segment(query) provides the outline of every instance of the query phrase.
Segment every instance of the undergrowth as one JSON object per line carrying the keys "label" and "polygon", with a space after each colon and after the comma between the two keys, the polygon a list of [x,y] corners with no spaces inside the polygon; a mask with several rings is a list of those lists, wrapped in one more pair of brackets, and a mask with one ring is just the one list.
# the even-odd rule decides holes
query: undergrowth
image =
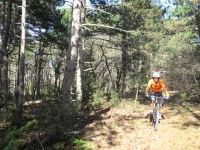
{"label": "undergrowth", "polygon": [[89,102],[88,100],[87,107],[88,108],[91,110],[95,109],[99,109],[105,106],[114,107],[120,104],[121,102],[120,96],[119,93],[114,90],[113,90],[109,93],[105,93],[101,90],[100,89],[96,90],[93,94],[93,100],[92,98]]}
{"label": "undergrowth", "polygon": [[20,147],[20,141],[24,136],[26,133],[30,128],[32,126],[38,123],[39,122],[35,119],[31,121],[30,121],[24,126],[22,126],[22,127],[18,129],[16,126],[8,128],[9,129],[3,130],[1,132],[1,136],[0,140],[1,146],[0,144],[0,149],[5,150],[10,150],[14,149],[18,147]]}
{"label": "undergrowth", "polygon": [[92,150],[94,147],[94,145],[93,145],[88,141],[81,139],[75,139],[74,143],[76,147],[76,150]]}

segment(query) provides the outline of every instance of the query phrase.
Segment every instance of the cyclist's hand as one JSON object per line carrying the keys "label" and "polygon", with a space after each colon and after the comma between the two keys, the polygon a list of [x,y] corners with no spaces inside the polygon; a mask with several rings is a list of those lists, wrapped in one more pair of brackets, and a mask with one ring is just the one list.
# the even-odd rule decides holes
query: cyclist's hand
{"label": "cyclist's hand", "polygon": [[169,95],[166,95],[166,99],[169,99]]}
{"label": "cyclist's hand", "polygon": [[149,94],[147,93],[146,92],[146,97],[149,98]]}

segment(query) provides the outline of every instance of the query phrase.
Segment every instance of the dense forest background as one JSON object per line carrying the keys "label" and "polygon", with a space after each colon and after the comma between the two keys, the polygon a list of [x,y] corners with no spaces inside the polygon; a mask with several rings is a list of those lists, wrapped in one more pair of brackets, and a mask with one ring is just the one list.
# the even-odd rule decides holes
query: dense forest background
{"label": "dense forest background", "polygon": [[[50,143],[53,145],[59,141],[67,140],[71,140],[68,131],[72,131],[77,128],[75,116],[83,116],[84,111],[93,111],[100,108],[107,103],[111,106],[115,106],[126,98],[126,91],[133,90],[135,93],[133,100],[137,101],[137,98],[144,95],[144,89],[153,72],[157,71],[161,73],[162,79],[166,82],[167,86],[170,91],[179,91],[181,98],[187,101],[195,101],[199,102],[200,78],[200,1],[196,0],[172,0],[167,1],[151,0],[143,1],[139,0],[117,1],[92,0],[88,1],[80,0],[75,0],[71,3],[66,1],[56,0],[2,0],[0,3],[1,8],[0,31],[0,125],[1,132],[0,141],[0,149],[34,149],[33,141],[35,140],[40,143],[40,147],[44,147]],[[33,130],[35,134],[29,134]],[[33,109],[33,104],[37,106]]]}

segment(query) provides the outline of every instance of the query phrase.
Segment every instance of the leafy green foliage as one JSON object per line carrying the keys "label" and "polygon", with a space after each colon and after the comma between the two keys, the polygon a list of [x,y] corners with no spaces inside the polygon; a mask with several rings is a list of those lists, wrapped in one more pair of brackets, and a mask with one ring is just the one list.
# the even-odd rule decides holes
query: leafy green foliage
{"label": "leafy green foliage", "polygon": [[186,100],[187,98],[187,93],[185,92],[181,93],[180,92],[180,96],[182,100]]}
{"label": "leafy green foliage", "polygon": [[74,143],[76,146],[76,150],[90,150],[94,147],[93,146],[89,144],[90,143],[86,141],[81,139],[75,139]]}
{"label": "leafy green foliage", "polygon": [[20,141],[19,140],[25,135],[26,131],[28,131],[29,130],[32,125],[33,127],[33,125],[38,123],[38,121],[34,119],[35,120],[30,121],[24,126],[23,126],[19,129],[15,126],[10,128],[5,131],[1,131],[0,142],[1,143],[0,148],[4,150],[9,150],[14,149],[21,145]]}
{"label": "leafy green foliage", "polygon": [[171,13],[171,17],[177,17],[179,19],[184,17],[193,15],[195,12],[195,8],[194,10],[195,5],[191,2],[193,1],[186,1],[188,2],[184,2],[184,4],[180,5],[182,4],[178,5],[177,3],[176,7],[175,7],[172,9],[170,15]]}
{"label": "leafy green foliage", "polygon": [[110,98],[109,103],[110,107],[114,107],[120,104],[121,102],[120,96],[119,92],[118,92],[114,90],[112,90],[111,93],[111,100]]}
{"label": "leafy green foliage", "polygon": [[104,103],[103,96],[103,92],[100,86],[100,82],[98,81],[94,82],[92,82],[90,86],[92,87],[89,87],[93,89],[93,90],[91,94],[91,97],[90,98],[85,105],[87,105],[88,108],[92,109],[97,108],[101,108],[105,102]]}
{"label": "leafy green foliage", "polygon": [[117,106],[121,101],[119,92],[118,92],[114,90],[113,90],[109,93],[104,93],[103,90],[102,90],[98,88],[97,88],[93,94],[92,93],[92,98],[94,99],[89,100],[87,104],[86,104],[88,108],[90,108],[92,110],[98,108],[98,109],[103,107],[107,104],[111,107]]}
{"label": "leafy green foliage", "polygon": [[[139,0],[129,1],[123,3],[108,5],[103,1],[95,9],[87,9],[86,23],[90,23],[90,25],[84,33],[88,33],[84,43],[86,47],[84,51],[85,57],[88,62],[86,68],[93,68],[93,71],[84,72],[83,81],[84,106],[93,109],[102,107],[106,104],[112,107],[117,106],[121,101],[118,91],[112,90],[109,93],[104,93],[104,87],[109,82],[113,82],[111,88],[115,88],[115,81],[119,83],[118,89],[120,89],[121,77],[121,49],[123,49],[122,43],[128,47],[127,51],[128,55],[126,58],[127,66],[127,86],[131,88],[132,82],[136,87],[140,85],[142,92],[144,89],[146,80],[150,71],[159,70],[164,70],[163,76],[167,78],[170,90],[177,89],[182,91],[181,97],[184,99],[192,98],[199,99],[199,85],[200,81],[199,68],[198,64],[200,59],[199,47],[196,43],[196,33],[193,33],[194,29],[194,7],[190,1],[183,3],[177,3],[177,7],[171,12],[169,20],[163,18],[161,9],[149,1],[143,1]],[[53,62],[55,74],[51,74],[52,79],[55,76],[61,80],[63,76],[65,54],[67,50],[69,41],[70,31],[71,9],[57,9],[61,2],[60,0],[28,0],[27,15],[27,23],[26,60],[26,72],[30,72],[31,80],[26,80],[25,91],[29,94],[34,96],[36,86],[34,82],[39,80],[36,76],[42,76],[46,74],[45,69],[49,67],[49,62]],[[38,125],[37,132],[48,132],[49,143],[52,139],[56,144],[51,144],[58,148],[64,148],[65,142],[69,136],[67,131],[74,128],[75,121],[74,116],[78,113],[76,104],[67,104],[64,110],[57,106],[45,106],[30,112],[32,116],[40,117]],[[33,125],[28,123],[19,129],[13,127],[3,133],[1,140],[3,144],[2,148],[13,148],[14,145],[20,146],[19,140],[23,135]],[[6,99],[6,103],[5,112],[1,112],[0,117],[0,121],[7,124],[12,125],[15,105],[15,101],[14,102],[12,97]],[[45,97],[52,97],[55,90],[60,90],[61,85],[59,80],[56,84],[52,82],[38,88]],[[10,57],[9,64],[11,69],[14,67],[10,63],[17,64],[18,56],[19,39],[15,39],[18,43],[14,52]],[[74,143],[78,149],[87,149],[90,147],[85,147],[86,141],[77,139]],[[38,64],[41,63],[43,74],[38,74]],[[46,128],[47,125],[53,119],[51,128]],[[127,33],[126,39],[122,39],[122,33]],[[94,40],[90,40],[91,35],[95,35]],[[45,77],[40,79],[42,82],[46,82]],[[108,75],[108,70],[111,70],[111,76]],[[134,106],[139,107],[138,102]],[[4,102],[3,97],[0,103]],[[107,98],[105,98],[105,94],[108,94]],[[36,114],[39,110],[41,114]],[[89,53],[86,49],[90,49]],[[17,72],[13,75],[17,76]],[[99,50],[102,50],[102,55]],[[184,4],[183,6],[178,4]]]}
{"label": "leafy green foliage", "polygon": [[61,149],[65,148],[65,142],[64,141],[60,141],[54,144],[56,149]]}
{"label": "leafy green foliage", "polygon": [[6,93],[1,94],[0,97],[0,122],[4,123],[5,127],[6,127],[15,122],[14,115],[15,117],[14,111],[15,113],[16,103],[16,102],[14,98],[13,94],[5,92]]}

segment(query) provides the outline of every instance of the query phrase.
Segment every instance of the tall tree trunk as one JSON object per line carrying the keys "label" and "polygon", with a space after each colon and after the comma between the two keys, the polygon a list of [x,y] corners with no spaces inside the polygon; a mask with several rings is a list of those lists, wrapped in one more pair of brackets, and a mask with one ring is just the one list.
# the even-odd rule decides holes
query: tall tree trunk
{"label": "tall tree trunk", "polygon": [[[76,96],[76,100],[78,108],[78,110],[81,110],[82,108],[82,95],[83,95],[82,91],[83,93],[82,88],[82,83],[83,67],[83,54],[81,45],[80,44],[80,48],[78,52],[78,56],[77,69],[77,81],[76,79],[77,83]],[[81,40],[82,42],[82,37]]]}
{"label": "tall tree trunk", "polygon": [[127,55],[127,51],[126,38],[126,34],[124,31],[122,39],[122,80],[121,93],[121,97],[124,98],[125,98],[125,94],[126,84],[126,75],[127,61],[126,63]]}
{"label": "tall tree trunk", "polygon": [[[195,16],[196,25],[198,30],[198,34],[200,38],[200,10],[198,6],[198,11]],[[199,4],[198,3],[198,5],[199,5]]]}
{"label": "tall tree trunk", "polygon": [[66,64],[66,68],[65,75],[63,80],[63,84],[62,101],[62,105],[63,107],[72,100],[71,93],[72,87],[74,83],[75,74],[76,68],[77,59],[78,43],[80,35],[81,25],[81,9],[83,8],[81,0],[74,0],[73,3],[72,19],[71,26],[71,31],[69,49],[67,55]]}
{"label": "tall tree trunk", "polygon": [[122,74],[121,68],[118,68],[117,64],[116,66],[116,73],[117,75],[115,84],[117,91],[121,92],[120,91],[120,85],[121,81],[120,83]]}
{"label": "tall tree trunk", "polygon": [[54,64],[53,65],[55,73],[55,77],[54,88],[54,92],[56,95],[60,95],[61,93],[60,88],[61,90],[60,83],[61,82],[60,79],[61,71],[60,71],[62,63],[62,60],[64,55],[64,51],[63,51],[58,55],[60,56],[56,57],[56,63]]}
{"label": "tall tree trunk", "polygon": [[[84,45],[84,39],[83,30],[85,29],[81,28],[80,44],[77,46],[79,46],[78,49],[78,54],[77,69],[77,83],[76,96],[76,100],[79,112],[82,108],[82,97],[83,93],[82,88],[82,79],[84,67],[83,53]],[[85,0],[82,0],[82,2],[84,5],[84,7],[82,7],[81,12],[81,24],[84,24],[85,20],[84,21],[85,15]]]}
{"label": "tall tree trunk", "polygon": [[41,89],[41,85],[42,73],[42,65],[43,51],[43,45],[42,47],[40,42],[40,44],[39,53],[37,54],[38,58],[37,56],[38,60],[37,58],[38,64],[37,76],[36,91],[36,97],[39,98],[41,97],[41,91],[40,93]]}
{"label": "tall tree trunk", "polygon": [[23,105],[24,91],[24,75],[25,75],[24,71],[25,65],[24,66],[25,62],[25,35],[26,31],[25,30],[26,22],[25,18],[26,20],[26,0],[22,0],[22,14],[21,31],[21,39],[20,56],[20,60],[19,77],[19,94],[17,106],[17,116],[16,121],[17,119],[17,123],[19,126],[22,122],[22,109]]}
{"label": "tall tree trunk", "polygon": [[1,88],[2,92],[7,92],[8,90],[8,42],[10,27],[11,23],[11,19],[12,5],[12,0],[8,0],[7,15],[7,16],[5,20],[5,31],[3,35],[2,52],[2,59],[1,76]]}
{"label": "tall tree trunk", "polygon": [[135,105],[137,100],[138,96],[138,93],[140,86],[141,81],[140,83],[141,76],[142,62],[141,58],[139,58],[138,62],[138,66],[137,79],[137,85],[136,90],[135,101]]}
{"label": "tall tree trunk", "polygon": [[[0,23],[0,64],[2,67],[2,60],[3,46],[3,32],[4,22],[5,18],[4,20],[5,16],[5,0],[2,0],[1,10]],[[0,79],[2,79],[2,75],[1,70],[3,69],[0,69]],[[0,80],[0,84],[2,85],[2,80]]]}

